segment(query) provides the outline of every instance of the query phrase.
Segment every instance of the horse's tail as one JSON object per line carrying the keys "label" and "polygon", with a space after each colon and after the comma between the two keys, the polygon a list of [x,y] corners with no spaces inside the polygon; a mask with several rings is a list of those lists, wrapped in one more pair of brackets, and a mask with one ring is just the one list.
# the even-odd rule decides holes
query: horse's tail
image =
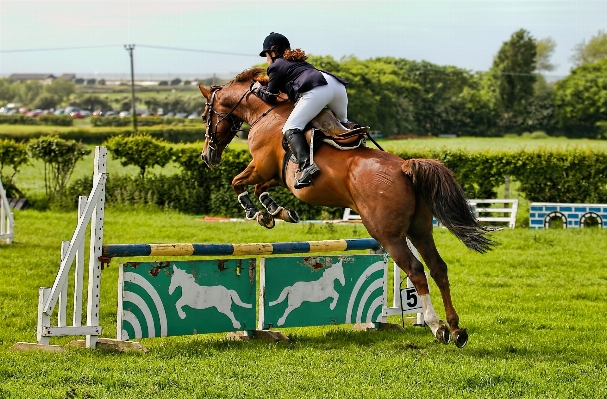
{"label": "horse's tail", "polygon": [[470,249],[482,253],[489,251],[496,243],[488,235],[492,229],[480,225],[470,208],[465,193],[450,170],[439,161],[428,159],[408,159],[402,165],[402,170],[411,179],[416,191],[428,205],[436,219],[447,228]]}
{"label": "horse's tail", "polygon": [[275,306],[275,305],[280,303],[285,300],[290,290],[290,286],[284,288],[279,296],[275,301],[269,302],[269,306]]}
{"label": "horse's tail", "polygon": [[235,304],[241,307],[248,308],[252,308],[252,306],[253,305],[242,302],[238,294],[235,290],[228,290],[228,292],[230,296]]}

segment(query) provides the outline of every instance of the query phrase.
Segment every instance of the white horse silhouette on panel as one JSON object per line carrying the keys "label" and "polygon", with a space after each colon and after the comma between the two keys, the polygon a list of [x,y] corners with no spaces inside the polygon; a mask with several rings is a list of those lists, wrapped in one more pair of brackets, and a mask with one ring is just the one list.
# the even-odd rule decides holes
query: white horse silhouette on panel
{"label": "white horse silhouette on panel", "polygon": [[342,261],[341,259],[339,262],[324,270],[322,277],[316,281],[306,282],[297,282],[291,286],[288,286],[283,289],[277,300],[269,302],[269,306],[274,306],[282,302],[288,297],[288,305],[282,317],[278,320],[277,325],[280,326],[284,324],[288,315],[294,310],[300,307],[303,302],[321,302],[329,298],[333,298],[330,308],[331,310],[335,309],[339,296],[334,287],[334,281],[338,279],[343,287],[345,283]]}
{"label": "white horse silhouette on panel", "polygon": [[170,296],[178,286],[182,286],[182,295],[177,301],[175,305],[180,318],[184,319],[186,315],[182,308],[184,306],[188,306],[195,309],[204,309],[214,307],[220,312],[229,317],[234,328],[241,328],[241,323],[235,317],[231,309],[233,303],[241,307],[248,308],[252,308],[251,304],[243,303],[239,297],[236,291],[228,289],[223,286],[201,286],[196,283],[193,275],[189,274],[173,265],[173,272],[168,292]]}

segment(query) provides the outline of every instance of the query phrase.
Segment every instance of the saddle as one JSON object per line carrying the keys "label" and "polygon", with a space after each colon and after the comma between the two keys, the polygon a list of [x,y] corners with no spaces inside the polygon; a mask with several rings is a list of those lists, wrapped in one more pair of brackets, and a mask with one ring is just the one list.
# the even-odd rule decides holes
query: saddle
{"label": "saddle", "polygon": [[[347,124],[350,126],[344,126],[330,109],[323,109],[306,127],[304,134],[311,148],[315,151],[322,143],[326,143],[340,150],[348,150],[360,147],[365,145],[365,136],[370,128],[366,126],[361,126],[353,124]],[[290,152],[286,138],[283,138],[282,144],[285,151]]]}
{"label": "saddle", "polygon": [[305,135],[311,138],[317,135],[321,136],[322,141],[339,149],[346,150],[359,147],[364,144],[364,138],[369,128],[351,124],[347,127],[343,125],[330,109],[323,109],[310,123],[310,128],[306,129]]}
{"label": "saddle", "polygon": [[[317,148],[324,143],[328,144],[339,150],[348,150],[366,146],[365,136],[370,128],[352,124],[346,127],[338,119],[330,109],[323,109],[306,127],[304,134],[310,146],[310,163],[314,163],[313,159],[313,155]],[[286,182],[284,178],[286,175],[286,168],[289,161],[297,163],[285,137],[283,137],[282,146],[286,153],[282,163],[283,179],[282,183],[286,186]]]}

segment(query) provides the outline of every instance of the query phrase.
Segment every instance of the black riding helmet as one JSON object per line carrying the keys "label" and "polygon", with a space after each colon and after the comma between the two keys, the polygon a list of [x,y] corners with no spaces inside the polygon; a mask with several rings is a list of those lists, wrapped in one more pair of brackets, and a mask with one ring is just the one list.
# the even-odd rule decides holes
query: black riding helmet
{"label": "black riding helmet", "polygon": [[264,40],[263,45],[263,49],[259,55],[264,58],[267,51],[274,51],[278,53],[283,53],[285,50],[290,49],[290,44],[288,39],[283,35],[279,33],[271,32]]}

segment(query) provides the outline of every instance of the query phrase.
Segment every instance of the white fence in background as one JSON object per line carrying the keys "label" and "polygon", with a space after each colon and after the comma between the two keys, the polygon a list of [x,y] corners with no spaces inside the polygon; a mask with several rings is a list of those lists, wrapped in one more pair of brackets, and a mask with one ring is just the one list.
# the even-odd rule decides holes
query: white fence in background
{"label": "white fence in background", "polygon": [[[516,220],[518,209],[518,199],[470,199],[468,202],[472,210],[475,214],[478,220],[482,222],[490,222],[505,223],[510,228],[514,228],[516,224]],[[354,221],[362,219],[359,215],[349,208],[345,208],[342,220],[345,221]],[[433,225],[436,227],[440,225],[434,218]]]}

